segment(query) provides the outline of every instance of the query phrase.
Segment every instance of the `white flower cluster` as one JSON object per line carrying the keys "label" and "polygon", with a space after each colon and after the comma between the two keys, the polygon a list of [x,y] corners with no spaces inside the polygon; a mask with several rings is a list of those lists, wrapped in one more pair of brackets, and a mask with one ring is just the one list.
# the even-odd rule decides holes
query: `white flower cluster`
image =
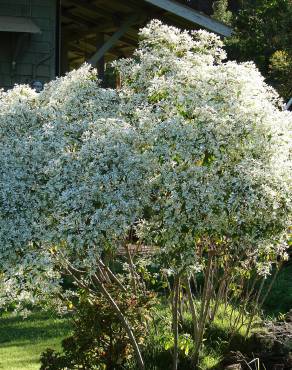
{"label": "white flower cluster", "polygon": [[[0,95],[0,268],[1,280],[14,287],[13,271],[27,271],[27,256],[39,255],[38,264],[50,260],[51,274],[46,267],[42,283],[54,285],[55,265],[62,258],[68,258],[79,267],[95,268],[96,258],[105,250],[115,250],[133,228],[144,238],[177,256],[182,251],[195,258],[197,241],[207,237],[211,240],[227,240],[233,254],[239,250],[260,251],[257,258],[250,254],[256,262],[264,255],[265,245],[269,245],[265,255],[272,255],[271,249],[282,255],[286,247],[285,238],[291,215],[291,113],[282,111],[278,97],[264,82],[262,77],[252,63],[223,62],[225,56],[220,38],[205,31],[187,33],[153,20],[141,33],[142,40],[133,58],[115,63],[122,77],[122,87],[119,91],[99,88],[95,70],[86,65],[48,84],[39,95],[26,86],[18,86]],[[28,290],[29,277],[25,282],[25,290]]]}
{"label": "white flower cluster", "polygon": [[[292,114],[282,110],[282,103],[275,92],[265,84],[263,77],[252,63],[223,62],[225,55],[219,38],[204,31],[189,33],[163,25],[158,21],[153,21],[141,33],[142,40],[134,58],[115,63],[122,76],[123,85],[120,93],[122,114],[139,130],[147,143],[147,150],[152,153],[156,169],[156,193],[152,217],[142,224],[141,234],[169,251],[173,249],[175,260],[185,245],[187,257],[192,248],[196,251],[196,241],[209,237],[213,248],[218,249],[232,244],[231,254],[244,258],[259,250],[263,251],[263,245],[273,245],[274,255],[284,255],[287,247],[285,239],[291,220],[291,142]],[[270,249],[266,247],[266,253],[257,253],[256,264],[272,255]]]}
{"label": "white flower cluster", "polygon": [[[42,93],[36,94],[29,87],[20,86],[6,93],[2,92],[1,101],[0,126],[0,152],[2,168],[0,182],[0,272],[4,272],[1,281],[3,287],[2,301],[7,293],[7,287],[16,294],[21,285],[27,293],[29,284],[34,292],[37,279],[44,284],[54,284],[54,277],[60,277],[55,272],[55,265],[60,263],[60,255],[74,261],[75,266],[96,269],[96,260],[105,249],[115,249],[127,236],[130,229],[143,215],[143,209],[149,201],[151,186],[144,180],[149,178],[150,165],[147,159],[147,154],[140,150],[141,144],[137,130],[118,116],[117,95],[115,91],[102,89],[98,85],[96,71],[87,66],[83,67],[47,85]],[[51,273],[41,267],[28,269],[21,266],[26,265],[27,257],[33,252],[36,256],[50,254]],[[24,275],[30,274],[35,281],[28,277],[20,284],[16,278],[22,271]],[[18,294],[18,299],[26,302],[28,295]],[[37,262],[41,265],[43,259],[39,258]],[[46,293],[46,287],[41,292]],[[36,300],[36,295],[30,298]]]}

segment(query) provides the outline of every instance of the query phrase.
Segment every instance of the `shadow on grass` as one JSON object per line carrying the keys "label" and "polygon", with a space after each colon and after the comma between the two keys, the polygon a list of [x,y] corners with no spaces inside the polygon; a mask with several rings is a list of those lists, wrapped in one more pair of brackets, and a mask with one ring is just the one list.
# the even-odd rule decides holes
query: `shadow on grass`
{"label": "shadow on grass", "polygon": [[48,340],[53,338],[66,336],[70,330],[70,320],[68,318],[60,318],[44,313],[34,313],[25,319],[19,317],[5,316],[0,319],[0,341],[1,347],[11,345],[18,346],[22,346],[25,342],[29,343],[33,342],[37,342],[41,340]]}

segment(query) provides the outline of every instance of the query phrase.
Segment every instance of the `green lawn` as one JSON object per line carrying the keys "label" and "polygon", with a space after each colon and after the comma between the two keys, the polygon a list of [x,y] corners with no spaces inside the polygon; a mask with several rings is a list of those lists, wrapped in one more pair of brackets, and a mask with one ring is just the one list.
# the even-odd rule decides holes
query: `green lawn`
{"label": "green lawn", "polygon": [[[19,317],[15,317],[6,314],[0,318],[0,370],[36,370],[40,368],[40,363],[39,361],[41,353],[48,347],[59,350],[62,339],[70,334],[70,320],[67,318],[59,318],[48,313],[34,313],[26,319]],[[292,306],[292,264],[285,266],[280,272],[265,304],[265,313],[277,317],[279,313],[286,313]],[[203,368],[210,368],[213,363],[218,362],[220,353],[211,352],[205,355]],[[215,322],[214,325],[219,325],[219,329],[224,332],[224,327],[220,327],[224,325],[224,321]]]}
{"label": "green lawn", "polygon": [[49,314],[39,313],[34,313],[26,319],[5,315],[0,318],[0,369],[9,370],[35,370],[40,368],[40,354],[47,348],[59,349],[62,339],[70,333],[70,323],[68,319],[64,318],[58,318]]}

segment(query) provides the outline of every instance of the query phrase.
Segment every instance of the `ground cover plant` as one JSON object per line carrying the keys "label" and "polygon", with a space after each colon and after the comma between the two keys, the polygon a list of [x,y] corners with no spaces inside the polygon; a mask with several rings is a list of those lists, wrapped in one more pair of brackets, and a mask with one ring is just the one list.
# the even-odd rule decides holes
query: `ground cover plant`
{"label": "ground cover plant", "polygon": [[[253,64],[226,61],[222,43],[218,37],[205,31],[185,32],[153,20],[140,34],[141,40],[133,58],[116,62],[115,67],[121,75],[122,84],[119,90],[104,89],[98,86],[96,71],[86,65],[50,83],[38,94],[26,86],[17,86],[13,90],[0,93],[0,155],[3,170],[0,174],[1,197],[0,202],[0,263],[1,279],[0,302],[4,306],[16,301],[19,309],[28,304],[53,306],[62,311],[78,309],[82,296],[93,307],[103,301],[113,324],[117,320],[124,348],[129,348],[127,360],[140,369],[147,367],[143,353],[146,347],[141,338],[139,322],[145,324],[144,333],[151,332],[155,319],[152,307],[160,297],[151,284],[160,286],[166,296],[169,311],[161,319],[170,330],[167,348],[172,354],[171,367],[175,370],[185,362],[194,368],[199,364],[208,328],[215,323],[223,307],[229,323],[229,334],[233,336],[244,328],[246,337],[269,291],[265,283],[274,266],[276,270],[287,257],[288,228],[291,224],[291,113],[283,111],[283,104],[273,89],[266,85],[263,78]],[[133,258],[133,250],[146,245],[150,251],[148,260]],[[96,368],[103,368],[98,352],[99,345],[90,351],[96,358]],[[187,311],[191,320],[191,333],[183,331]],[[64,289],[62,282],[65,276],[69,277],[73,285]],[[105,335],[104,343],[112,336],[102,330],[97,342]],[[111,345],[105,344],[105,358]],[[121,255],[127,258],[121,263]]]}

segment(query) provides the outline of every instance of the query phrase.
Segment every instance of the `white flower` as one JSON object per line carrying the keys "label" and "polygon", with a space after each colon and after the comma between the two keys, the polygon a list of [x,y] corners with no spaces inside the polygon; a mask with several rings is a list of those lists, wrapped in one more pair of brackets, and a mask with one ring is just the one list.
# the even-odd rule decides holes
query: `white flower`
{"label": "white flower", "polygon": [[[0,298],[3,303],[5,298],[35,301],[58,291],[60,266],[70,259],[78,268],[96,269],[96,258],[106,250],[115,251],[135,228],[139,237],[160,247],[172,261],[167,270],[189,267],[198,270],[203,265],[199,259],[202,240],[207,240],[218,253],[225,249],[235,256],[244,256],[253,267],[265,260],[265,256],[276,259],[277,255],[285,256],[287,227],[291,224],[291,134],[292,114],[279,109],[282,103],[275,92],[264,83],[264,79],[252,63],[224,62],[225,54],[219,37],[205,31],[183,32],[154,20],[140,32],[142,40],[132,59],[123,60],[116,63],[122,78],[122,88],[118,91],[98,87],[97,71],[86,65],[46,85],[39,95],[27,86],[18,86],[7,92],[0,92],[0,265],[1,281]],[[269,269],[261,267],[258,271],[265,275]]]}

